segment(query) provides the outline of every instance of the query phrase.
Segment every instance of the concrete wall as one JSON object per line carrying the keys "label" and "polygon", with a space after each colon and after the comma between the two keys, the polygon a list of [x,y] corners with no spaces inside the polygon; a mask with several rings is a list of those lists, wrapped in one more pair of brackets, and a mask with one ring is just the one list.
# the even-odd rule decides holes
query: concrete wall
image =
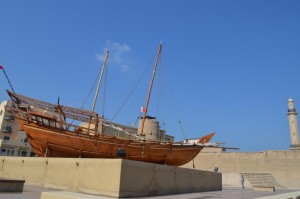
{"label": "concrete wall", "polygon": [[[135,193],[139,193],[139,196],[159,195],[170,194],[189,193],[193,192],[212,191],[222,190],[222,177],[221,173],[190,169],[183,168],[172,166],[145,163],[139,164],[135,164],[138,162],[132,161],[124,161],[122,166],[121,183],[120,192],[122,197],[127,197],[136,196]],[[134,186],[130,183],[127,182],[133,182]],[[134,181],[132,178],[134,175]]]}
{"label": "concrete wall", "polygon": [[39,186],[47,188],[61,189],[99,195],[105,195],[115,197],[119,197],[119,186],[120,188],[119,179],[122,160],[118,159],[111,160],[105,159],[100,161],[95,159],[52,158],[42,158],[28,157],[24,158],[14,157],[1,157],[0,161],[1,165],[0,176],[9,178],[24,179],[26,184]]}
{"label": "concrete wall", "polygon": [[129,197],[155,195],[169,194],[205,191],[222,190],[222,177],[221,173],[196,170],[141,162],[118,159],[94,159],[62,158],[8,157],[0,157],[0,177],[22,179],[26,180],[26,184],[39,186],[49,188],[61,189],[66,190],[91,194],[115,197]]}
{"label": "concrete wall", "polygon": [[[290,188],[300,189],[300,150],[276,151],[269,151],[249,153],[250,152],[224,152],[220,149],[205,148],[195,159],[194,163],[197,169],[209,170],[213,170],[216,165],[219,169],[219,171],[223,173],[223,182],[232,182],[232,179],[227,179],[233,176],[227,174],[234,173],[252,172],[265,173],[271,173],[275,178],[279,184],[284,186]],[[192,161],[182,167],[188,168],[192,168]],[[236,184],[240,184],[237,181]]]}

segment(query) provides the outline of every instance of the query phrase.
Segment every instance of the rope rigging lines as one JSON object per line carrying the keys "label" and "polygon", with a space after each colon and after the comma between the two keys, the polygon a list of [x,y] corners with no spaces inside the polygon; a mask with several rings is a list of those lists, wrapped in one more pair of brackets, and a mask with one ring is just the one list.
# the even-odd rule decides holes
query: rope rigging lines
{"label": "rope rigging lines", "polygon": [[[147,71],[151,65],[150,63],[153,61],[151,61],[146,67],[144,70],[142,74],[136,83],[133,88],[125,99],[123,103],[122,103],[120,107],[117,111],[115,115],[114,115],[110,121],[112,122],[117,116],[124,107],[127,102],[134,92],[141,81],[145,75]],[[154,60],[154,57],[151,59]]]}
{"label": "rope rigging lines", "polygon": [[106,95],[107,81],[108,67],[108,63],[106,68],[105,69],[104,87],[103,97],[102,106],[102,117],[104,118],[105,109]]}
{"label": "rope rigging lines", "polygon": [[3,66],[0,64],[0,68],[3,72],[10,86],[12,91],[15,92],[9,78]]}
{"label": "rope rigging lines", "polygon": [[166,79],[168,79],[169,87],[170,93],[171,91],[172,100],[175,111],[177,119],[181,132],[186,140],[187,137],[182,124],[180,118],[179,112],[178,110],[176,101],[172,85],[169,78]]}

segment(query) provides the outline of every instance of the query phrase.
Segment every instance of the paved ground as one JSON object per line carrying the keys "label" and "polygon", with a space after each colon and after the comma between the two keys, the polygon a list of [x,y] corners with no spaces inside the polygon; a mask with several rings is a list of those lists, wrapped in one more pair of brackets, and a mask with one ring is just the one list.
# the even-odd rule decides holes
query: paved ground
{"label": "paved ground", "polygon": [[41,193],[41,192],[47,192],[56,191],[58,190],[53,190],[47,189],[31,186],[25,185],[23,191],[23,193],[0,193],[0,199],[40,199]]}
{"label": "paved ground", "polygon": [[[226,199],[230,198],[245,199],[257,198],[262,197],[278,195],[280,194],[294,192],[298,190],[277,190],[273,192],[253,191],[252,189],[245,189],[230,187],[223,187],[223,191],[206,192],[186,194],[171,195],[151,197],[144,197],[142,198],[149,199],[169,199],[173,198],[184,199],[221,199],[226,198]],[[54,190],[41,188],[32,186],[25,185],[23,193],[0,193],[0,199],[40,199],[41,193],[42,192],[59,192],[58,190]],[[102,199],[109,198],[107,197],[103,197],[99,196],[94,198]]]}

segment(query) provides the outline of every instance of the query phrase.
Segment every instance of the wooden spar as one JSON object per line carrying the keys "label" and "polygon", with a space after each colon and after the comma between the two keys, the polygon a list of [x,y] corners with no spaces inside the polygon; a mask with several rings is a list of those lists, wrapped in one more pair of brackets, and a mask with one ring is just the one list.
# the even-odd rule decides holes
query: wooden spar
{"label": "wooden spar", "polygon": [[[7,91],[8,94],[15,103],[18,104],[22,103],[27,104],[41,108],[51,112],[57,112],[58,106],[57,108],[57,104],[53,104],[45,102],[31,98],[15,93],[11,92],[12,91]],[[66,117],[71,119],[80,121],[84,122],[89,123],[91,115],[92,114],[93,116],[91,117],[96,118],[96,113],[91,113],[90,109],[89,111],[66,106],[60,106],[61,110],[64,112],[65,116]]]}
{"label": "wooden spar", "polygon": [[101,83],[102,78],[105,66],[106,66],[107,59],[108,57],[109,51],[107,51],[105,57],[102,67],[100,77],[98,81],[98,83],[96,93],[94,98],[94,102],[93,103],[91,112],[94,112],[94,108],[95,108],[98,95],[99,90]]}
{"label": "wooden spar", "polygon": [[3,66],[0,64],[0,70],[1,68],[3,72],[11,88],[14,93],[15,93],[15,92],[9,78],[8,77],[6,72]]}
{"label": "wooden spar", "polygon": [[141,133],[139,134],[143,135],[144,125],[148,109],[149,102],[151,94],[152,88],[153,83],[154,79],[157,66],[161,51],[162,46],[162,42],[161,40],[158,50],[156,60],[154,67],[154,69],[152,74],[152,78],[150,82],[150,85],[147,98],[146,103],[145,110],[142,122]]}
{"label": "wooden spar", "polygon": [[[63,111],[62,111],[60,106],[58,103],[57,109],[58,107],[59,120],[60,128],[64,128],[63,127],[65,121],[65,117]],[[62,115],[63,117],[64,115],[64,121],[63,119]]]}
{"label": "wooden spar", "polygon": [[[102,67],[99,80],[98,79],[98,83],[97,87],[96,92],[93,103],[91,113],[93,113],[96,105],[96,102],[97,100],[100,87],[103,74],[105,66],[106,66],[106,64],[108,57],[109,52],[107,49],[106,53]],[[92,116],[91,115],[90,121],[88,127],[89,130],[90,126],[92,120]],[[95,121],[98,122],[98,121],[99,120]],[[96,124],[95,127],[97,126]],[[96,130],[97,132],[97,129]]]}

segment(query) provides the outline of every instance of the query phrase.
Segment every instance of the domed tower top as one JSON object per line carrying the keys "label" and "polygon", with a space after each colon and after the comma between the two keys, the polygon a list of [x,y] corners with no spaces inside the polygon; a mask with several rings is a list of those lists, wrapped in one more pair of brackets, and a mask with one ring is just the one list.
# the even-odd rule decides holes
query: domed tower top
{"label": "domed tower top", "polygon": [[288,112],[296,112],[296,111],[294,107],[294,100],[290,97],[288,100]]}

